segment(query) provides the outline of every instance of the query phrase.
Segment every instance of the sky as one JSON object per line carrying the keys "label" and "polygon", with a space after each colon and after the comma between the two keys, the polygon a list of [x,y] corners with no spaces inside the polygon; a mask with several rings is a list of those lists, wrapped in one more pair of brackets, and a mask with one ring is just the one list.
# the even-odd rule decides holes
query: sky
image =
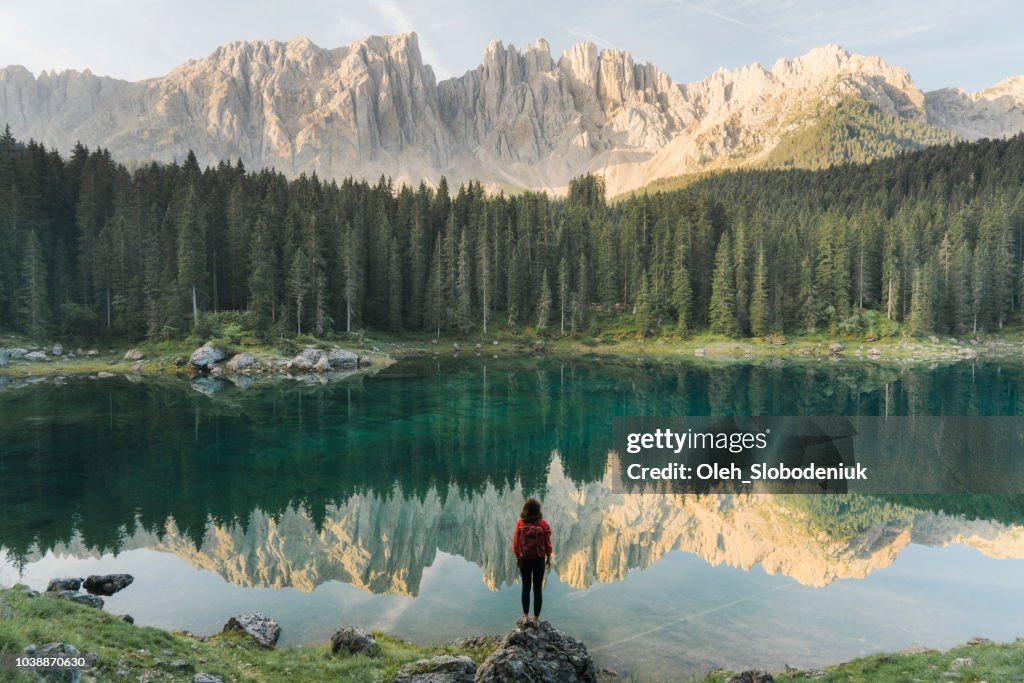
{"label": "sky", "polygon": [[397,0],[289,0],[248,0],[244,2],[199,0],[1,0],[0,5],[0,66],[19,63],[32,71],[76,69],[132,80],[160,76],[185,60],[206,56],[221,44],[238,40],[272,39],[286,40],[302,35],[323,47],[337,47],[369,35],[417,31],[422,54],[439,79],[461,74],[480,63],[486,45],[493,39],[522,46],[546,37],[556,55],[574,43],[586,41],[630,51],[637,61],[652,62],[678,82],[698,81],[721,67],[736,68],[756,61],[768,67],[781,57],[796,57],[819,45],[836,43],[855,53],[880,55],[891,64],[904,67],[924,91],[953,85],[973,92],[1011,75],[1024,74],[1024,3],[1019,0],[641,0],[549,0],[545,1],[443,0],[404,2]]}

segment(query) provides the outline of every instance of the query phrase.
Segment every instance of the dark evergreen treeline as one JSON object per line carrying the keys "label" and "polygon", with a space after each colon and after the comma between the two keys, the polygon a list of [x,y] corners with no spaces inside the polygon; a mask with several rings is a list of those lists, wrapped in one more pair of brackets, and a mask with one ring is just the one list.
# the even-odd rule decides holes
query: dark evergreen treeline
{"label": "dark evergreen treeline", "polygon": [[1024,138],[938,147],[867,165],[834,167],[824,171],[742,171],[708,178],[687,190],[633,197],[609,206],[600,179],[588,176],[572,182],[567,199],[557,201],[542,194],[486,194],[480,185],[395,188],[389,180],[328,182],[308,176],[290,181],[274,171],[247,172],[240,164],[201,169],[191,154],[182,164],[150,164],[131,172],[105,152],[77,146],[67,160],[37,144],[16,142],[8,129],[0,142],[0,325],[41,339],[51,334],[171,337],[186,335],[212,311],[246,311],[246,321],[262,337],[371,328],[482,334],[499,326],[570,334],[620,325],[648,334],[686,334],[706,328],[728,335],[819,330],[886,334],[905,322],[911,332],[995,330],[1017,316],[1021,306],[1024,211]]}

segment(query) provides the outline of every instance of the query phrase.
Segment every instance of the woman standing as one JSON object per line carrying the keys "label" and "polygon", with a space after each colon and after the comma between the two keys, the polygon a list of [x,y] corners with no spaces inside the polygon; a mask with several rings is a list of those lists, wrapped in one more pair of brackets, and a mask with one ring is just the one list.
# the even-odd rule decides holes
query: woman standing
{"label": "woman standing", "polygon": [[550,566],[552,551],[551,528],[547,521],[543,519],[540,502],[532,497],[525,502],[515,529],[513,539],[513,549],[521,575],[523,617],[527,618],[529,613],[531,585],[533,590],[534,602],[534,621],[539,620],[542,604],[542,590],[545,568]]}

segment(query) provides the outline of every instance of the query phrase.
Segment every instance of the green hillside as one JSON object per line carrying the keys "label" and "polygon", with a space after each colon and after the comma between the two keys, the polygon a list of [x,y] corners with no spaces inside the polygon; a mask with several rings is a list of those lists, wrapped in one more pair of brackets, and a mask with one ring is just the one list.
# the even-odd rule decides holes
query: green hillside
{"label": "green hillside", "polygon": [[959,138],[952,132],[922,123],[883,113],[878,107],[857,98],[849,97],[841,101],[812,125],[786,134],[760,165],[771,168],[787,168],[792,167],[818,169],[845,163],[866,163],[876,159],[894,156],[908,150],[917,150],[931,146],[951,143]]}

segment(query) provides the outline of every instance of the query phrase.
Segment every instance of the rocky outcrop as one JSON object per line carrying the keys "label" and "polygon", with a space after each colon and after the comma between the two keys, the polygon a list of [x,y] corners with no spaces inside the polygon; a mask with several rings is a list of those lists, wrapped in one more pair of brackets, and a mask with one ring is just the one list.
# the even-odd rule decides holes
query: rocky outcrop
{"label": "rocky outcrop", "polygon": [[770,673],[759,670],[750,670],[734,674],[728,679],[727,683],[774,683],[774,677]]}
{"label": "rocky outcrop", "polygon": [[94,595],[111,596],[127,587],[133,583],[134,577],[128,574],[109,574],[107,575],[91,575],[87,577],[82,585],[87,592]]}
{"label": "rocky outcrop", "polygon": [[363,654],[369,656],[377,656],[380,651],[379,645],[373,637],[361,629],[353,627],[342,627],[335,630],[330,639],[332,654]]}
{"label": "rocky outcrop", "polygon": [[64,599],[98,609],[102,609],[105,603],[103,599],[93,595],[83,594],[70,590],[63,590],[49,593],[47,594],[59,598]]}
{"label": "rocky outcrop", "polygon": [[255,368],[256,364],[255,359],[251,353],[247,352],[242,352],[234,356],[228,361],[227,366],[228,371],[236,373]]}
{"label": "rocky outcrop", "polygon": [[510,683],[517,682],[570,683],[577,682],[596,683],[597,677],[593,661],[583,643],[554,628],[546,621],[539,622],[523,617],[517,623],[515,628],[504,636],[495,651],[479,667],[475,680],[479,683]]}
{"label": "rocky outcrop", "polygon": [[212,345],[208,342],[194,351],[189,358],[190,365],[196,369],[202,371],[209,371],[213,365],[227,357],[227,353],[222,348]]}
{"label": "rocky outcrop", "polygon": [[430,66],[423,63],[415,33],[370,37],[344,47],[324,50],[307,40],[238,42],[224,45],[205,58],[189,61],[162,77],[134,83],[75,71],[34,75],[18,65],[0,70],[0,119],[10,123],[16,134],[68,152],[75,143],[106,147],[120,160],[181,160],[193,149],[202,165],[240,158],[248,168],[273,167],[290,176],[314,172],[323,177],[393,177],[396,182],[479,181],[563,192],[571,178],[589,171],[604,174],[610,195],[626,191],[654,179],[726,165],[758,162],[786,133],[806,125],[845,96],[855,96],[876,106],[884,113],[949,128],[968,138],[1009,135],[1024,128],[1020,79],[1010,79],[973,95],[952,90],[923,94],[907,73],[876,56],[853,55],[836,46],[826,46],[767,68],[755,64],[732,71],[720,70],[697,83],[679,84],[651,64],[637,63],[629,53],[582,42],[555,56],[546,40],[521,48],[495,41],[485,48],[482,64],[460,76],[437,82]]}
{"label": "rocky outcrop", "polygon": [[57,578],[50,580],[46,589],[46,592],[72,591],[77,592],[81,587],[83,582],[82,578],[79,577],[75,578]]}
{"label": "rocky outcrop", "polygon": [[246,612],[230,618],[223,628],[223,633],[235,630],[242,630],[253,638],[256,643],[265,648],[272,648],[276,645],[281,633],[280,625],[274,620],[258,612]]}
{"label": "rocky outcrop", "polygon": [[[26,658],[41,659],[51,658],[70,659],[84,659],[90,664],[94,662],[96,657],[91,653],[84,656],[75,646],[61,642],[53,642],[41,647],[30,645],[24,648],[23,653]],[[39,680],[55,683],[77,683],[82,680],[82,669],[74,665],[69,667],[39,667],[36,671]]]}
{"label": "rocky outcrop", "polygon": [[423,659],[403,666],[393,683],[474,683],[476,670],[476,666],[471,658],[464,656],[439,655],[428,659]]}

